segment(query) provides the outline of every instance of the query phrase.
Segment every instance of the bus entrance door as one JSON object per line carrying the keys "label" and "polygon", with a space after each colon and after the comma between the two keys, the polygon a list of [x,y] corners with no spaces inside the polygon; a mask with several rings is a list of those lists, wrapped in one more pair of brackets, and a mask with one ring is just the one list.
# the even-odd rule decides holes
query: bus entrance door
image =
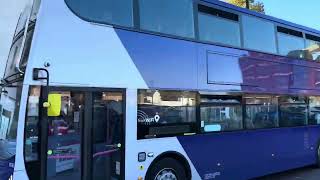
{"label": "bus entrance door", "polygon": [[46,163],[46,180],[68,180],[72,179],[87,180],[95,179],[96,180],[120,180],[121,176],[123,164],[122,159],[123,147],[122,142],[123,126],[123,93],[118,91],[110,91],[102,92],[93,90],[88,92],[78,91],[50,91],[53,93],[61,95],[61,109],[60,116],[56,117],[48,117],[48,139]]}
{"label": "bus entrance door", "polygon": [[121,160],[122,138],[123,106],[123,102],[122,93],[116,92],[101,92],[93,94],[93,157],[92,161],[93,169],[93,179],[98,180],[116,180],[120,179],[121,169]]}

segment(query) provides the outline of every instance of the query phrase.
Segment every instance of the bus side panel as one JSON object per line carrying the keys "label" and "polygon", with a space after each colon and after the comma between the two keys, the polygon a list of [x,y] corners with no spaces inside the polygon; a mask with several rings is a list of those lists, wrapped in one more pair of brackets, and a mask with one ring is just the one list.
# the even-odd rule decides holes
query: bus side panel
{"label": "bus side panel", "polygon": [[5,179],[9,179],[9,178],[13,173],[14,170],[12,166],[14,165],[14,159],[15,157],[10,158],[12,159],[6,160],[0,160],[0,177]]}
{"label": "bus side panel", "polygon": [[319,88],[316,82],[318,78],[319,64],[309,61],[303,61],[286,57],[224,47],[175,39],[119,29],[115,29],[116,33],[145,82],[149,88],[177,89],[182,89],[206,91],[232,92],[237,91],[251,93],[297,94],[319,94]]}
{"label": "bus side panel", "polygon": [[116,29],[117,34],[143,78],[149,88],[178,89],[190,89],[198,90],[197,82],[198,78],[197,73],[197,58],[196,43],[151,35],[134,32],[129,32],[124,30]]}
{"label": "bus side panel", "polygon": [[[151,139],[137,140],[137,93],[137,89],[126,89],[126,124],[125,157],[125,179],[131,180],[136,179],[139,177],[145,177],[147,172],[150,167],[151,163],[158,157],[164,153],[175,152],[181,154],[189,163],[191,169],[191,173],[194,180],[199,180],[201,179],[198,173],[181,145],[176,137],[160,138],[155,139]],[[138,159],[138,154],[143,152],[148,154],[150,153],[154,155],[150,156],[147,156],[145,161],[139,162]]]}
{"label": "bus side panel", "polygon": [[203,179],[231,179],[246,179],[269,174],[281,171],[313,164],[315,161],[314,151],[311,145],[310,141],[312,134],[308,134],[308,128],[306,127],[296,128],[272,129],[241,132],[216,133],[192,136],[182,136],[178,138],[188,156]]}
{"label": "bus side panel", "polygon": [[309,138],[308,136],[310,145],[313,149],[313,153],[311,154],[308,155],[313,158],[314,161],[313,162],[315,165],[317,162],[317,149],[319,148],[320,144],[320,126],[318,125],[314,126],[312,126],[308,127],[309,131]]}

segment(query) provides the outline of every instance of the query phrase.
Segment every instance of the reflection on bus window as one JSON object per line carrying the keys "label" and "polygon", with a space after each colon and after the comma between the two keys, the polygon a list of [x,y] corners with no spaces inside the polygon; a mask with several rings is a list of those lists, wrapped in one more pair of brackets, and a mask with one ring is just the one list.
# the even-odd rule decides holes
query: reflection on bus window
{"label": "reflection on bus window", "polygon": [[155,136],[161,136],[185,133],[194,132],[193,124],[195,124],[196,120],[196,93],[191,92],[177,91],[169,91],[147,90],[139,90],[138,97],[138,115],[137,119],[138,123],[138,138],[143,138]]}
{"label": "reflection on bus window", "polygon": [[29,55],[32,42],[33,35],[34,31],[34,26],[31,26],[33,27],[28,30],[26,38],[24,47],[21,58],[20,65],[19,63],[20,68],[26,68]]}
{"label": "reflection on bus window", "polygon": [[48,147],[47,168],[47,172],[48,180],[58,180],[81,179],[81,133],[80,125],[84,117],[84,93],[72,92],[67,91],[65,92],[52,92],[55,93],[60,93],[62,97],[61,114],[59,117],[50,117],[48,124]]}
{"label": "reflection on bus window", "polygon": [[200,40],[219,43],[224,44],[240,47],[241,45],[240,30],[240,26],[238,21],[239,19],[238,15],[232,13],[226,12],[216,9],[210,8],[205,6],[199,5],[198,24],[199,22],[199,36]]}
{"label": "reflection on bus window", "polygon": [[270,22],[251,16],[243,15],[242,18],[243,35],[243,39],[244,47],[246,48],[263,51],[265,52],[276,53],[276,48],[275,29],[274,24]]}
{"label": "reflection on bus window", "polygon": [[241,100],[237,99],[227,98],[221,97],[223,98],[217,98],[203,99],[202,97],[201,101],[202,103],[200,108],[201,122],[201,130],[204,132],[227,131],[238,130],[243,128],[242,119],[242,107],[240,103]]}
{"label": "reflection on bus window", "polygon": [[280,112],[280,118],[279,123],[280,127],[282,127],[303,126],[307,124],[307,103],[305,98],[303,97],[285,97],[285,96],[279,98]]}
{"label": "reflection on bus window", "polygon": [[309,98],[309,121],[308,119],[309,124],[313,125],[317,125],[320,124],[320,97],[312,96],[310,97]]}
{"label": "reflection on bus window", "polygon": [[192,38],[194,37],[193,2],[192,0],[148,0],[139,0],[140,24],[141,29],[173,35],[184,37]]}
{"label": "reflection on bus window", "polygon": [[5,75],[6,77],[14,73],[15,71],[15,63],[19,57],[19,52],[21,48],[23,39],[22,37],[20,38],[19,39],[15,41],[10,50],[7,62],[7,65],[5,71]]}
{"label": "reflection on bus window", "polygon": [[89,21],[100,23],[107,23],[129,27],[133,26],[133,0],[66,0],[66,3],[73,12],[79,16]]}
{"label": "reflection on bus window", "polygon": [[306,50],[308,54],[308,56],[306,58],[311,60],[320,61],[320,41],[316,41],[307,39],[306,42]]}
{"label": "reflection on bus window", "polygon": [[268,96],[247,96],[245,97],[246,109],[246,119],[245,117],[246,128],[250,129],[271,128],[278,127],[278,107],[277,98]]}
{"label": "reflection on bus window", "polygon": [[25,149],[24,147],[25,152],[25,156],[26,162],[35,161],[39,160],[38,148],[39,132],[38,128],[39,126],[39,109],[40,91],[40,87],[31,87],[30,90],[28,99],[27,114],[26,118],[25,139]]}
{"label": "reflection on bus window", "polygon": [[116,180],[120,179],[121,170],[120,168],[121,158],[121,153],[120,148],[121,144],[121,131],[122,127],[123,115],[123,102],[122,93],[116,92],[98,92],[93,95],[94,100],[93,111],[93,175],[93,179],[98,180],[107,180],[109,179]]}
{"label": "reflection on bus window", "polygon": [[5,87],[2,91],[0,90],[1,93],[0,98],[0,106],[1,106],[0,110],[1,114],[0,125],[0,160],[9,160],[15,157],[16,149],[17,127],[18,124],[19,110],[21,98],[22,87],[23,86],[19,83],[15,85],[18,87]]}
{"label": "reflection on bus window", "polygon": [[298,31],[293,30],[282,27],[277,27],[278,33],[277,32],[278,40],[279,54],[282,55],[294,58],[305,58],[306,54],[305,46],[305,42],[303,38],[303,33]]}

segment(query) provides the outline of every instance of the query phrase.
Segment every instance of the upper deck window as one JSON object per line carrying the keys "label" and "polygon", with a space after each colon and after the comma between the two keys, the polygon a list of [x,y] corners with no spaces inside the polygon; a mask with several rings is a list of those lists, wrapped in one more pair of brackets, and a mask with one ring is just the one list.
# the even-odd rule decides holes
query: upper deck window
{"label": "upper deck window", "polygon": [[124,26],[131,27],[133,26],[133,4],[132,0],[66,0],[67,5],[69,6],[71,10],[75,12],[77,15],[86,20],[98,23],[107,23]]}
{"label": "upper deck window", "polygon": [[283,55],[296,58],[305,58],[306,54],[306,52],[304,49],[305,46],[302,32],[297,31],[281,27],[279,27],[277,28],[278,34],[279,55]]}
{"label": "upper deck window", "polygon": [[199,36],[200,40],[208,41],[213,42],[239,47],[241,46],[240,33],[239,19],[238,15],[220,10],[212,8],[211,8],[201,5],[198,6],[199,12],[198,16],[199,28]]}
{"label": "upper deck window", "polygon": [[313,60],[320,61],[320,37],[314,36],[315,35],[306,34],[306,50],[308,54],[308,56],[306,58]]}
{"label": "upper deck window", "polygon": [[139,0],[140,22],[140,29],[146,30],[168,34],[190,38],[194,38],[194,31],[193,8],[193,1],[191,0]]}
{"label": "upper deck window", "polygon": [[273,23],[259,19],[254,17],[243,15],[242,18],[244,47],[249,49],[258,50],[271,53],[276,53],[276,48],[275,31],[275,27]]}

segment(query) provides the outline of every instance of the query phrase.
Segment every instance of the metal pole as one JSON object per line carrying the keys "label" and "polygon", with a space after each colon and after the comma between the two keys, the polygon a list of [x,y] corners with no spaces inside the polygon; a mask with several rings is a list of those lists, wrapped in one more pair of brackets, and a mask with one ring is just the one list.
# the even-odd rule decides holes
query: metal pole
{"label": "metal pole", "polygon": [[249,0],[246,0],[246,8],[249,9],[250,9],[250,7]]}

